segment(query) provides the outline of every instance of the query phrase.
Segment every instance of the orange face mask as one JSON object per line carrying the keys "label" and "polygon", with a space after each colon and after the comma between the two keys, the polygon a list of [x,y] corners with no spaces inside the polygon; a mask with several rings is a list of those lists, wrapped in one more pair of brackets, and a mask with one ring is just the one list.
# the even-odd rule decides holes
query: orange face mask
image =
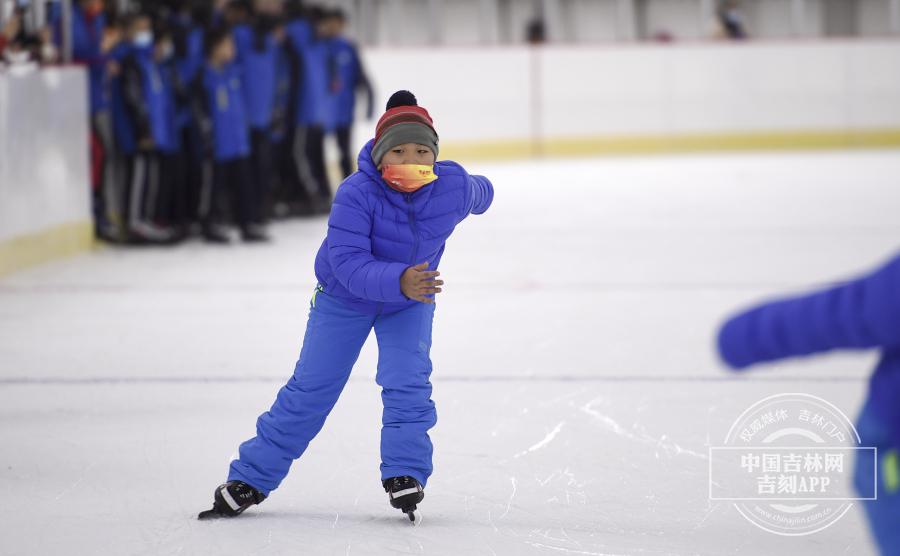
{"label": "orange face mask", "polygon": [[382,177],[389,186],[398,191],[404,193],[411,193],[436,180],[439,177],[434,174],[432,165],[400,164],[402,165],[382,165]]}

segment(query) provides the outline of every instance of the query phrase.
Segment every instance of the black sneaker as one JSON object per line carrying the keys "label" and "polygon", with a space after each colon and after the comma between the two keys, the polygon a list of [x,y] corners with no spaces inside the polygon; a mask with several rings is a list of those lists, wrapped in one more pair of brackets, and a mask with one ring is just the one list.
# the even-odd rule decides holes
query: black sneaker
{"label": "black sneaker", "polygon": [[203,228],[202,234],[205,241],[210,243],[223,244],[227,244],[231,242],[230,238],[226,232],[217,226],[208,225]]}
{"label": "black sneaker", "polygon": [[174,231],[168,228],[144,221],[137,221],[130,225],[128,231],[129,238],[131,243],[146,244],[170,244],[173,240],[175,236]]}
{"label": "black sneaker", "polygon": [[424,497],[423,487],[416,479],[410,476],[401,476],[386,479],[382,481],[383,486],[385,490],[389,495],[390,502],[393,507],[401,510],[408,515],[411,521],[415,520],[413,512],[417,509],[416,505],[422,501]]}
{"label": "black sneaker", "polygon": [[270,239],[263,227],[259,225],[252,224],[244,227],[241,232],[241,237],[244,242],[252,243],[255,242],[268,242]]}
{"label": "black sneaker", "polygon": [[223,517],[234,517],[239,515],[248,508],[253,505],[261,503],[266,497],[250,485],[240,481],[229,481],[216,488],[214,495],[214,504],[212,509],[199,513],[198,519],[205,519]]}

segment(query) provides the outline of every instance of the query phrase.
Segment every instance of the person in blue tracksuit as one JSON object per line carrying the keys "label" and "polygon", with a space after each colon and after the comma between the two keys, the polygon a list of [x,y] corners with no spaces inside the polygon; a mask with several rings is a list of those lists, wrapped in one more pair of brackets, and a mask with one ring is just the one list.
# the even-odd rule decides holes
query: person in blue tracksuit
{"label": "person in blue tracksuit", "polygon": [[[89,82],[89,109],[92,117],[108,108],[108,97],[105,85],[107,54],[119,41],[119,36],[108,27],[105,0],[81,0],[73,4],[71,16],[71,38],[72,58],[74,63],[87,66]],[[48,21],[52,28],[54,41],[59,50],[62,46],[62,10],[58,3],[48,5]]]}
{"label": "person in blue tracksuit", "polygon": [[[113,222],[119,215],[115,214],[115,146],[109,106],[107,65],[109,61],[108,53],[119,41],[118,34],[107,27],[107,18],[104,12],[105,4],[103,0],[81,0],[72,6],[70,33],[73,62],[87,66],[89,82],[89,110],[91,119],[92,145],[100,147],[100,152],[93,153],[93,158],[101,160],[100,171],[93,176],[93,207],[96,235],[102,239],[116,241],[118,235]],[[61,8],[55,4],[50,7],[48,19],[53,29],[54,40],[58,49],[62,47]]]}
{"label": "person in blue tracksuit", "polygon": [[204,159],[202,138],[192,111],[191,88],[204,64],[203,44],[204,40],[204,30],[212,18],[212,7],[205,4],[192,5],[185,1],[170,17],[174,48],[174,77],[182,94],[177,95],[176,127],[182,148],[179,158],[184,182],[184,224],[198,222],[201,192],[204,188],[204,180],[212,180],[212,168]]}
{"label": "person in blue tracksuit", "polygon": [[280,46],[274,32],[279,24],[278,14],[258,10],[249,23],[239,25],[234,28],[234,38],[237,54],[237,61],[242,69],[242,84],[249,127],[251,150],[251,162],[254,186],[261,188],[257,197],[263,203],[255,210],[260,216],[264,214],[264,207],[272,177],[273,158],[271,133],[276,99],[276,87],[278,83],[278,51]]}
{"label": "person in blue tracksuit", "polygon": [[329,76],[329,87],[333,100],[333,130],[340,153],[340,166],[345,178],[353,172],[351,156],[352,128],[355,116],[356,100],[358,92],[363,92],[366,97],[366,117],[371,120],[373,112],[373,91],[362,65],[358,50],[355,44],[343,35],[346,23],[346,16],[341,8],[335,8],[327,13],[328,56],[327,65]]}
{"label": "person in blue tracksuit", "polygon": [[427,431],[437,422],[430,378],[432,367],[430,356],[435,299],[443,284],[437,271],[448,239],[456,226],[469,215],[487,212],[493,200],[493,187],[486,177],[470,175],[456,162],[436,162],[439,141],[431,117],[408,91],[397,91],[387,103],[387,110],[378,123],[375,136],[359,153],[359,170],[339,185],[331,211],[327,234],[316,256],[315,269],[318,285],[312,299],[306,333],[293,376],[279,392],[272,408],[258,418],[256,436],[240,445],[239,458],[231,463],[227,482],[216,489],[213,509],[200,516],[234,516],[268,496],[284,479],[293,461],[301,456],[323,425],[340,394],[365,341],[373,327],[378,341],[379,357],[376,381],[382,388],[383,403],[380,478],[393,506],[410,513],[424,496],[423,489],[432,473],[432,444]]}
{"label": "person in blue tracksuit", "polygon": [[[286,216],[292,213],[301,214],[308,214],[312,208],[304,189],[301,189],[292,152],[294,129],[293,102],[292,85],[295,78],[295,67],[285,39],[285,29],[282,23],[275,32],[281,36],[276,54],[276,80],[270,137],[272,152],[274,187],[271,188],[272,214],[278,217]],[[301,204],[296,198],[300,196],[307,201]]]}
{"label": "person in blue tracksuit", "polygon": [[[109,82],[109,97],[110,111],[115,147],[116,183],[119,187],[120,193],[116,199],[117,211],[120,216],[119,224],[121,229],[117,231],[117,237],[121,240],[127,239],[127,224],[124,219],[125,210],[124,205],[124,191],[130,182],[130,163],[137,149],[134,127],[125,96],[122,75],[122,64],[131,54],[131,42],[126,40],[116,45],[110,52],[111,68]],[[117,20],[117,25],[121,26],[123,35],[127,32],[126,28],[129,23],[129,18],[125,17]]]}
{"label": "person in blue tracksuit", "polygon": [[195,85],[196,113],[205,137],[205,142],[213,161],[213,174],[212,187],[203,200],[202,218],[205,238],[210,242],[227,243],[230,239],[219,227],[221,216],[219,212],[221,195],[230,196],[233,216],[241,232],[242,239],[247,242],[267,241],[268,237],[258,224],[261,220],[259,190],[254,184],[250,163],[250,145],[247,116],[240,68],[235,62],[235,49],[232,31],[226,27],[218,27],[207,31],[205,46],[206,63]]}
{"label": "person in blue tracksuit", "polygon": [[[306,127],[302,123],[300,108],[306,82],[302,52],[308,42],[312,40],[313,27],[310,21],[310,12],[298,1],[285,3],[284,17],[285,21],[283,30],[284,36],[282,47],[279,51],[277,70],[279,87],[276,98],[276,117],[284,117],[284,136],[280,137],[279,162],[281,189],[276,199],[275,214],[309,216],[316,212],[312,195],[317,189],[312,176],[305,148]],[[287,84],[287,90],[282,89]]]}
{"label": "person in blue tracksuit", "polygon": [[186,145],[184,141],[185,130],[192,118],[189,98],[190,90],[189,82],[182,79],[174,45],[175,34],[171,25],[161,20],[155,31],[155,57],[159,70],[165,97],[165,117],[169,141],[159,147],[162,180],[160,184],[160,194],[157,206],[159,214],[158,220],[164,225],[171,228],[176,238],[182,239],[187,236],[190,223],[190,192],[188,186],[189,157],[186,152]]}
{"label": "person in blue tracksuit", "polygon": [[862,276],[819,291],[769,302],[742,312],[731,318],[720,328],[717,347],[723,360],[733,369],[744,369],[755,364],[843,349],[876,349],[880,351],[880,360],[870,379],[868,397],[858,418],[857,427],[863,446],[877,446],[879,472],[876,479],[871,472],[874,457],[870,450],[858,450],[855,484],[862,496],[871,496],[877,480],[877,499],[864,502],[874,536],[883,554],[900,554],[900,530],[897,526],[900,518],[900,253],[879,268]]}
{"label": "person in blue tracksuit", "polygon": [[312,195],[313,209],[318,212],[326,212],[330,206],[332,194],[327,175],[324,158],[324,136],[333,126],[333,109],[332,96],[329,92],[327,63],[328,44],[325,39],[326,23],[323,18],[325,11],[320,8],[311,8],[305,17],[293,18],[286,27],[287,42],[298,68],[294,113],[295,117],[294,152],[300,181]]}
{"label": "person in blue tracksuit", "polygon": [[127,227],[130,240],[141,242],[169,242],[177,237],[165,224],[169,215],[159,208],[170,206],[173,191],[169,186],[172,176],[164,175],[169,159],[180,147],[174,126],[175,106],[171,81],[164,77],[163,64],[171,55],[171,40],[155,40],[151,16],[137,13],[128,24],[128,35],[131,45],[129,53],[122,60],[122,88],[126,107],[134,134],[135,149],[131,159],[127,192],[124,198]]}

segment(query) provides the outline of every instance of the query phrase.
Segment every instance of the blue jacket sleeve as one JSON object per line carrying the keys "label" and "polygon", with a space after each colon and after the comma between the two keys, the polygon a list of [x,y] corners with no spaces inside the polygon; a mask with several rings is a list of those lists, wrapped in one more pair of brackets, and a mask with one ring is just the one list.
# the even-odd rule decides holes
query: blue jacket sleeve
{"label": "blue jacket sleeve", "polygon": [[467,205],[466,215],[471,214],[480,215],[487,211],[492,203],[494,193],[492,184],[486,177],[475,175],[467,175],[469,191],[467,197],[468,200]]}
{"label": "blue jacket sleeve", "polygon": [[852,281],[814,293],[776,301],[753,308],[728,320],[719,331],[718,348],[722,359],[733,368],[740,369],[756,363],[844,348],[857,349],[900,346],[900,255],[872,273]]}
{"label": "blue jacket sleeve", "polygon": [[361,194],[346,186],[341,186],[336,193],[328,223],[327,241],[329,261],[337,278],[345,288],[357,297],[377,302],[398,302],[407,300],[400,288],[400,276],[410,266],[403,263],[380,261],[373,256],[371,242],[372,214],[366,205]]}

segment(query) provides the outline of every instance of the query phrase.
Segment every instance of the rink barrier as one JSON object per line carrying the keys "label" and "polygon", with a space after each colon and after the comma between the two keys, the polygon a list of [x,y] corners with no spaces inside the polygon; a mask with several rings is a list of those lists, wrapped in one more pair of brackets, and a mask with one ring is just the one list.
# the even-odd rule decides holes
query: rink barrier
{"label": "rink barrier", "polygon": [[[391,92],[403,88],[413,91],[433,116],[441,138],[442,155],[452,158],[517,158],[521,157],[719,151],[895,147],[900,145],[900,65],[900,39],[883,39],[817,41],[653,44],[520,46],[467,49],[462,47],[414,49],[380,48],[362,52],[381,106]],[[360,144],[372,135],[373,122],[359,119],[354,134]]]}
{"label": "rink barrier", "polygon": [[54,260],[74,255],[89,250],[94,244],[93,226],[90,221],[62,224],[34,233],[11,238],[0,242],[0,277],[4,276],[16,271]]}
{"label": "rink barrier", "polygon": [[93,244],[89,147],[89,123],[86,70],[82,67],[26,68],[0,72],[0,276],[25,268],[88,250]]}
{"label": "rink barrier", "polygon": [[456,160],[503,160],[544,157],[612,156],[619,155],[662,154],[737,151],[775,151],[874,148],[900,148],[900,128],[884,130],[767,132],[763,133],[723,133],[688,135],[554,138],[542,141],[522,140],[455,142],[441,145],[441,158]]}

